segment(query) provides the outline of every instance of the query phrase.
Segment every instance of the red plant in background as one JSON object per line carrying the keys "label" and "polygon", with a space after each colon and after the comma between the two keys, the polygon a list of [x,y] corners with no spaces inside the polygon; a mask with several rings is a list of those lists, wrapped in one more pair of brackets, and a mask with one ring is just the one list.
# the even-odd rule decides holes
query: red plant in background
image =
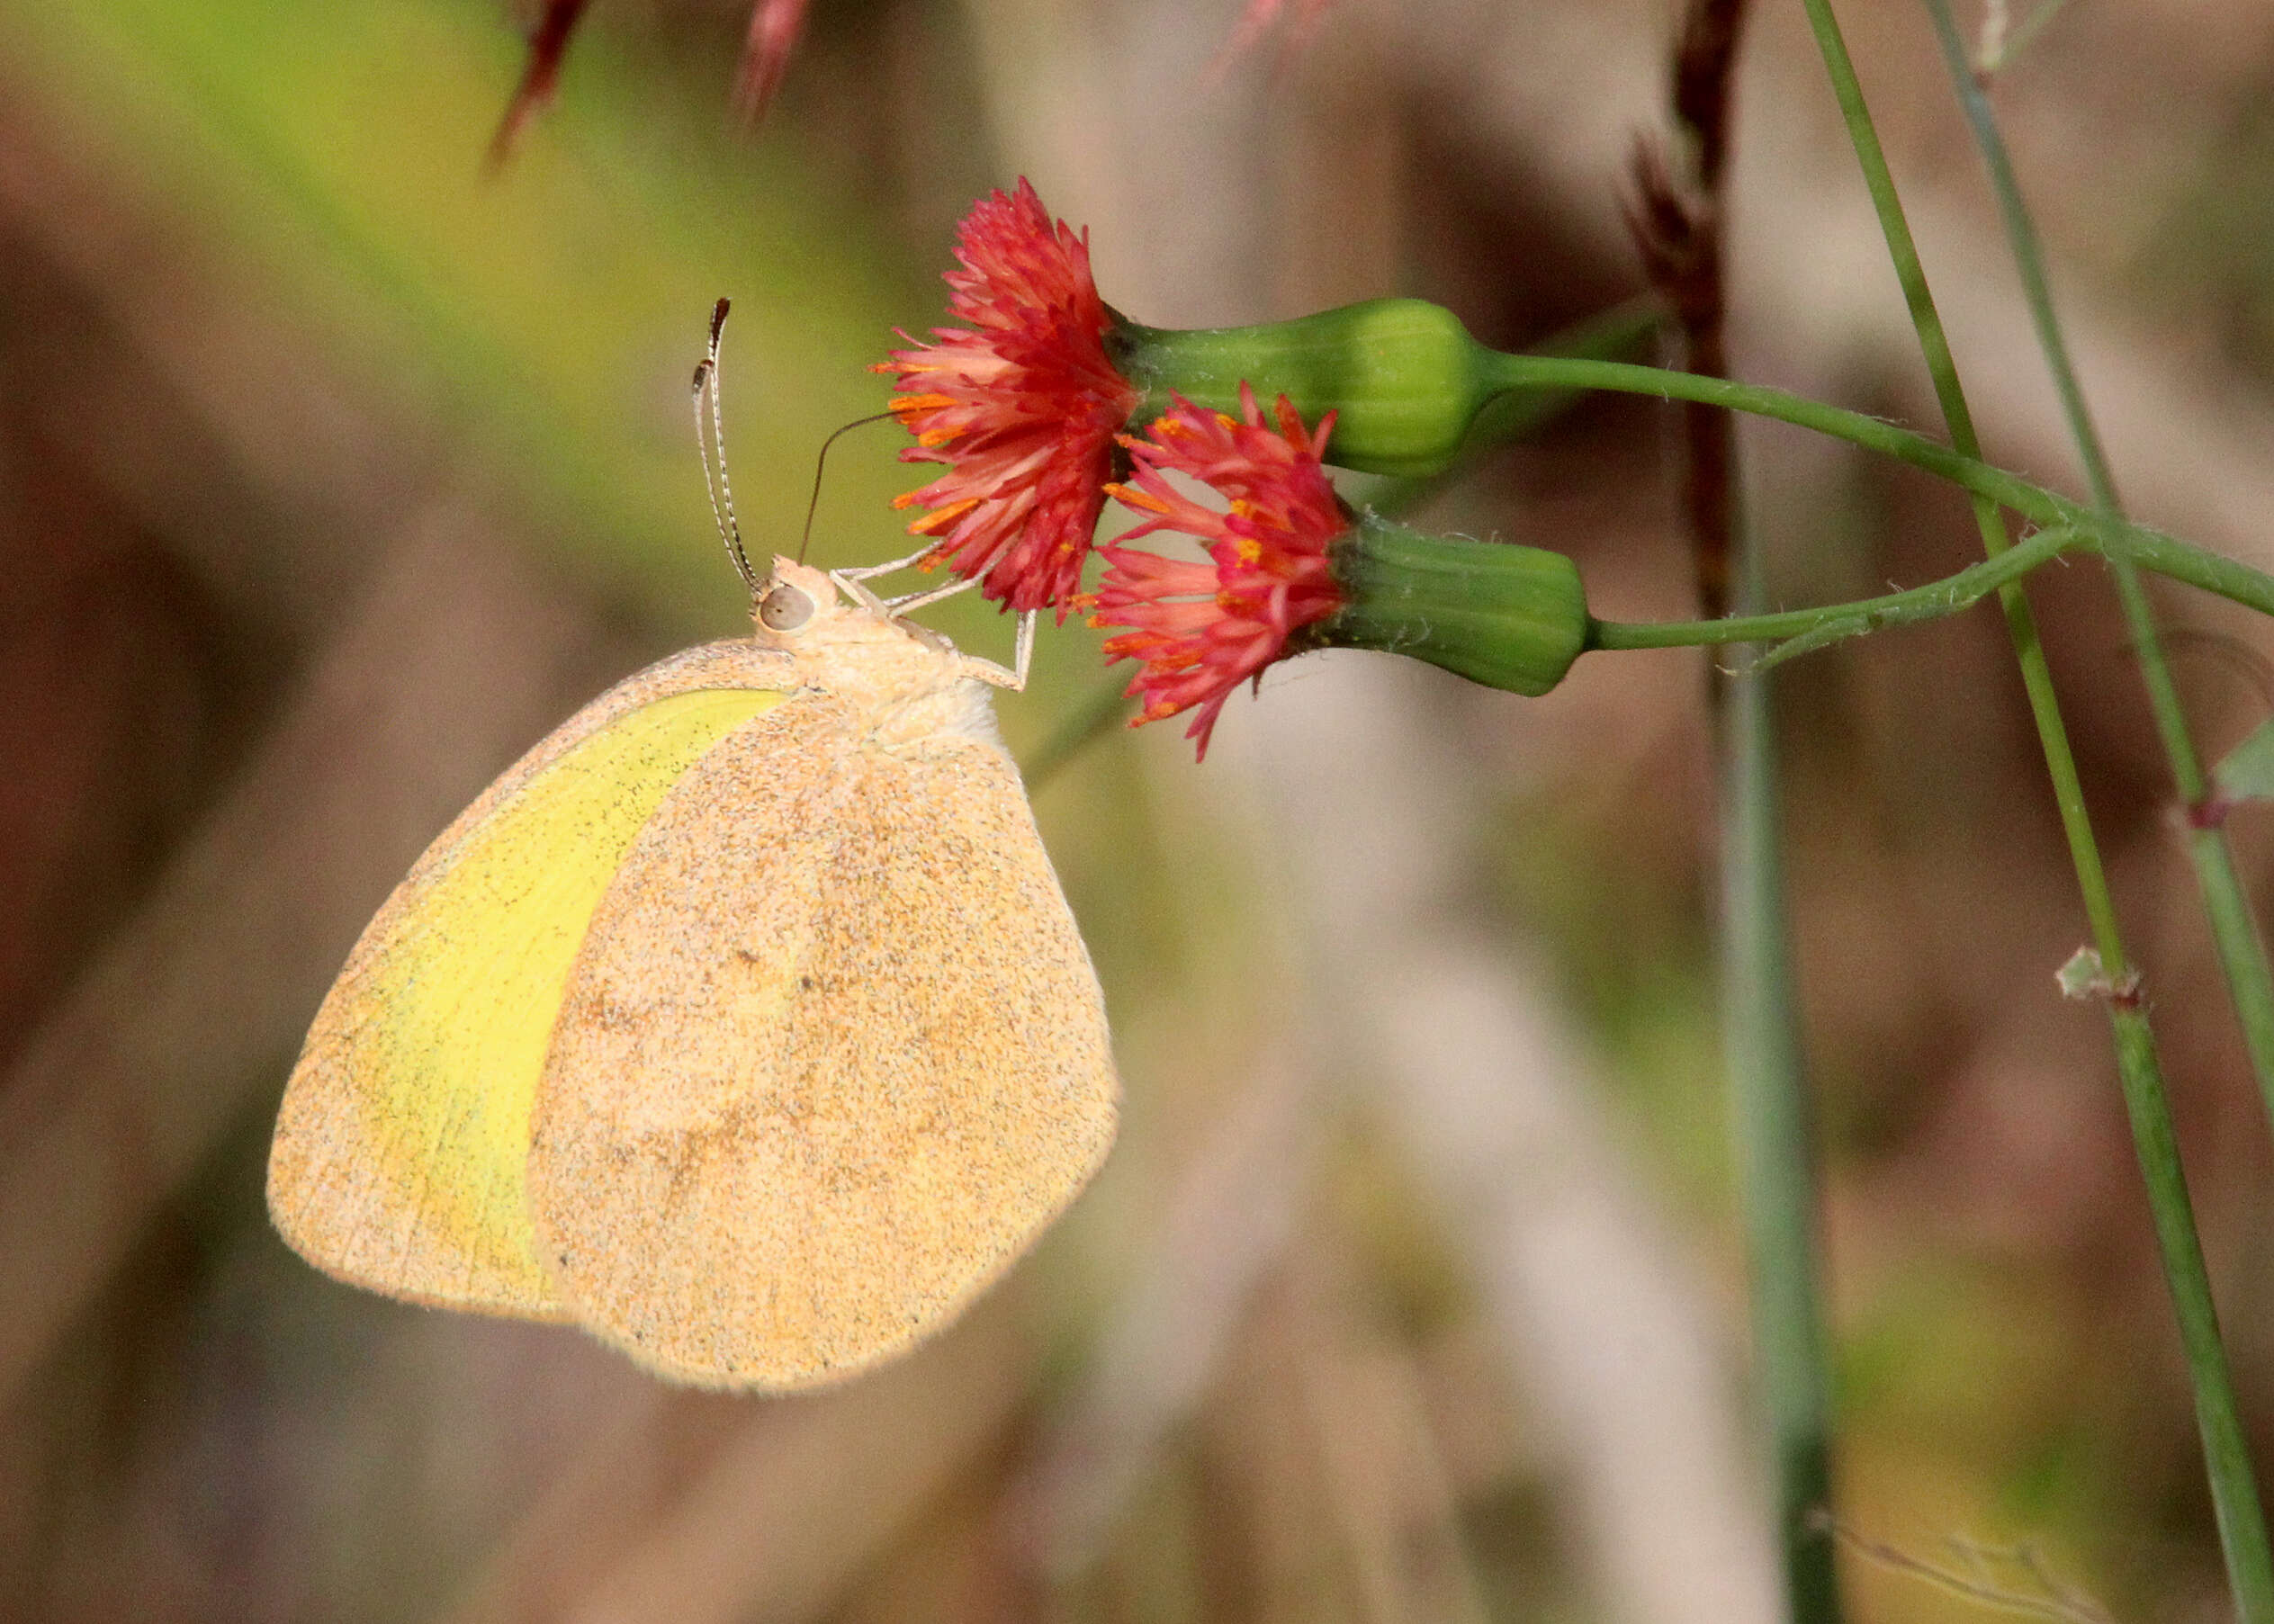
{"label": "red plant in background", "polygon": [[746,120],[754,122],[762,116],[779,87],[802,31],[809,0],[759,0],[752,12],[736,80],[735,104]]}
{"label": "red plant in background", "polygon": [[[553,97],[568,46],[590,0],[544,0],[529,35],[529,52],[521,78],[491,140],[488,158],[492,168],[503,163],[525,126]],[[755,0],[735,80],[734,103],[746,120],[754,122],[763,115],[778,90],[801,35],[810,0]],[[1218,62],[1224,67],[1243,54],[1272,26],[1288,4],[1288,0],[1251,0]],[[1332,0],[1293,0],[1294,14],[1287,42],[1289,51],[1299,50]]]}
{"label": "red plant in background", "polygon": [[503,163],[525,125],[553,97],[568,43],[589,0],[547,0],[529,37],[529,51],[523,76],[492,138],[487,159],[493,169]]}
{"label": "red plant in background", "polygon": [[[590,0],[545,0],[529,35],[528,55],[520,80],[492,139],[488,159],[494,168],[505,160],[524,127],[553,97],[568,46]],[[752,123],[761,117],[778,89],[802,31],[809,0],[756,0],[751,17],[734,91],[735,106]]]}
{"label": "red plant in background", "polygon": [[968,326],[934,329],[931,342],[897,352],[875,370],[898,375],[892,411],[918,440],[902,460],[943,463],[949,471],[897,499],[895,507],[930,509],[908,527],[912,534],[939,538],[927,558],[981,581],[984,595],[1019,611],[1056,605],[1062,621],[1075,593],[1112,471],[1114,440],[1142,397],[1108,358],[1104,340],[1115,324],[1091,276],[1087,237],[1052,219],[1023,178],[1011,193],[997,191],[974,207],[960,227],[957,255],[962,269],[947,274],[951,313]]}
{"label": "red plant in background", "polygon": [[[1293,633],[1335,613],[1345,598],[1329,571],[1327,549],[1349,522],[1321,464],[1335,417],[1331,412],[1308,434],[1286,396],[1276,402],[1276,426],[1266,424],[1251,387],[1243,382],[1241,419],[1203,410],[1179,398],[1143,439],[1122,435],[1136,467],[1128,482],[1108,488],[1118,501],[1147,517],[1102,552],[1110,565],[1096,592],[1086,598],[1092,624],[1132,626],[1103,645],[1109,659],[1142,661],[1127,694],[1144,702],[1134,725],[1197,708],[1188,732],[1203,758],[1213,724],[1231,690],[1289,653]],[[1208,544],[1209,562],[1174,561],[1127,544],[1137,538],[1165,528],[1199,537]],[[1219,512],[1196,502],[1166,478],[1173,472],[1203,482],[1228,500],[1228,511]]]}

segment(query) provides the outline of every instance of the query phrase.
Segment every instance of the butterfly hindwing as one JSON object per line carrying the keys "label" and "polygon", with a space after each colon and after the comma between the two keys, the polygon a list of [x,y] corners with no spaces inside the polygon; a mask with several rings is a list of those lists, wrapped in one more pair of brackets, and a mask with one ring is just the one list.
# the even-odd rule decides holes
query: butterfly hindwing
{"label": "butterfly hindwing", "polygon": [[690,650],[627,680],[549,736],[496,783],[431,846],[364,932],[323,1005],[287,1088],[272,1153],[268,1199],[278,1230],[310,1261],[347,1281],[418,1302],[535,1317],[561,1317],[562,1308],[532,1250],[525,1173],[532,1107],[564,982],[590,918],[624,855],[670,788],[724,738],[781,700],[779,661],[736,642]]}
{"label": "butterfly hindwing", "polygon": [[633,846],[591,922],[540,1089],[528,1178],[542,1259],[571,1314],[663,1375],[715,1385],[794,1387],[851,1374],[934,1330],[1001,1272],[1087,1181],[1113,1137],[1117,1092],[1097,983],[1010,761],[996,744],[946,733],[901,749],[868,742],[834,701],[806,695],[723,742],[677,784]]}

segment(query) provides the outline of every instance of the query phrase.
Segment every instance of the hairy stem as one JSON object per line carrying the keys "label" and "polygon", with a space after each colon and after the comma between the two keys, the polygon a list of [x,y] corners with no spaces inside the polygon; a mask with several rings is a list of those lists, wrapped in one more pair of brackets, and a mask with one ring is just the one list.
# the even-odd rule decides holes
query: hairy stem
{"label": "hairy stem", "polygon": [[1957,613],[2061,553],[2077,547],[2081,540],[2074,531],[2065,527],[2041,531],[2001,554],[1927,585],[1876,597],[1813,608],[1698,621],[1644,623],[1594,622],[1588,647],[1605,650],[1628,650],[1778,641],[1819,635],[1830,630],[1858,635],[1888,625],[1929,620]]}

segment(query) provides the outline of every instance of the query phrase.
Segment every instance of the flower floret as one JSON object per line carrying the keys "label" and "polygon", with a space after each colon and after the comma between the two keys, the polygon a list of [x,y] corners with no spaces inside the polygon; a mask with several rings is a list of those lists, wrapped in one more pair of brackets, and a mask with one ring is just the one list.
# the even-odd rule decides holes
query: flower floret
{"label": "flower floret", "polygon": [[[1108,658],[1141,662],[1127,692],[1142,702],[1141,722],[1194,710],[1189,732],[1203,756],[1217,716],[1233,689],[1288,653],[1293,633],[1333,614],[1344,599],[1328,568],[1328,544],[1347,527],[1346,515],[1321,466],[1334,415],[1308,432],[1284,395],[1267,425],[1250,386],[1242,383],[1240,417],[1200,409],[1180,397],[1143,438],[1121,436],[1133,465],[1128,480],[1109,489],[1141,519],[1103,552],[1109,569],[1089,602],[1095,624],[1129,626],[1104,644]],[[1163,529],[1195,536],[1207,544],[1209,561],[1172,560],[1128,543]],[[1223,511],[1203,504],[1169,479],[1173,472],[1208,485],[1228,504]]]}

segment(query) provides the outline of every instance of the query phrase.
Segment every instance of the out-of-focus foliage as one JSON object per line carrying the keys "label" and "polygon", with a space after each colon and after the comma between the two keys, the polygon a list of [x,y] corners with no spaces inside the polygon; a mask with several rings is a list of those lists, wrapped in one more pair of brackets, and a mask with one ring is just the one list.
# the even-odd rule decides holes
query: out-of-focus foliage
{"label": "out-of-focus foliage", "polygon": [[[574,90],[502,174],[488,174],[477,156],[517,45],[494,7],[442,0],[373,8],[121,4],[20,11],[9,40],[44,113],[89,139],[122,204],[175,203],[198,252],[231,263],[246,299],[265,304],[339,374],[451,442],[525,497],[551,544],[661,607],[702,593],[731,601],[699,541],[700,488],[688,480],[686,389],[712,298],[735,297],[730,399],[744,513],[754,536],[777,545],[798,532],[819,437],[885,399],[865,371],[896,322],[920,319],[934,301],[897,245],[888,250],[874,203],[817,184],[788,139],[742,142],[662,59],[596,50],[575,69]],[[844,459],[833,498],[885,543],[881,500],[900,487],[880,458]]]}

